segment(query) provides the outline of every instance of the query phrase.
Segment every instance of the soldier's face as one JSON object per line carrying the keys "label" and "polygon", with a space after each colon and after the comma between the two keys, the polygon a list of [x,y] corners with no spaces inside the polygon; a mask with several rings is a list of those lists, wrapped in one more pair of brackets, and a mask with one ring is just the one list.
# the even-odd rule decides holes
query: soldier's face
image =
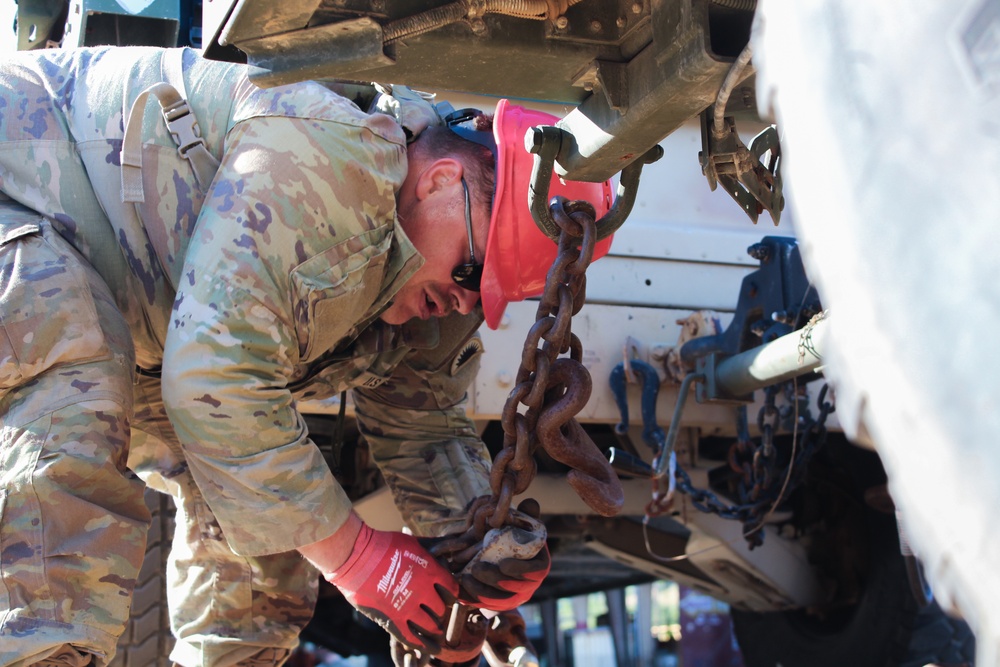
{"label": "soldier's face", "polygon": [[[465,314],[470,313],[479,301],[479,293],[460,287],[451,276],[455,267],[470,261],[465,209],[465,197],[460,177],[451,178],[449,174],[444,177],[431,176],[437,180],[428,187],[415,186],[412,198],[406,189],[401,193],[398,214],[402,228],[426,262],[394,297],[393,304],[380,317],[389,324],[401,324],[413,318],[443,317],[455,311]],[[472,216],[474,245],[477,261],[484,257],[488,223],[485,212],[474,208]]]}

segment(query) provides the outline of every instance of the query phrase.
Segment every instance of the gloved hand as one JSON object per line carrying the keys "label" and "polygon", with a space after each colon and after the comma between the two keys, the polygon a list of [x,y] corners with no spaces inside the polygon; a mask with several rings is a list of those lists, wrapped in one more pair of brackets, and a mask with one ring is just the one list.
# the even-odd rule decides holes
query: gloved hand
{"label": "gloved hand", "polygon": [[[324,573],[327,579],[341,590],[352,605],[384,628],[400,641],[428,655],[436,655],[444,651],[444,636],[452,603],[458,590],[456,579],[430,555],[413,536],[397,532],[377,531],[364,524],[361,529],[348,560],[333,573]],[[470,658],[480,653],[477,647],[467,655],[450,655],[451,660]]]}
{"label": "gloved hand", "polygon": [[484,538],[484,547],[461,572],[459,599],[482,608],[500,612],[511,610],[527,602],[550,571],[551,560],[546,541],[545,525],[536,519],[539,515],[537,502],[529,499],[521,503],[516,511],[511,511],[511,524],[489,531]]}
{"label": "gloved hand", "polygon": [[440,653],[433,657],[422,655],[391,637],[390,642],[390,655],[395,667],[416,667],[424,665],[431,667],[478,667],[481,662],[483,648],[481,642],[472,654],[468,649],[458,651],[446,648]]}

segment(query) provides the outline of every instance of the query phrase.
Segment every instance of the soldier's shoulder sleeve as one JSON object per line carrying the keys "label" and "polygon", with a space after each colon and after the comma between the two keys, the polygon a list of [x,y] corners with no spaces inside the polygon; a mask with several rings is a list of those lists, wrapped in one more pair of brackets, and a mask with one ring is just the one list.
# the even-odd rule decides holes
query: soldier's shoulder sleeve
{"label": "soldier's shoulder sleeve", "polygon": [[478,313],[466,316],[454,315],[440,321],[438,327],[412,324],[408,335],[414,348],[388,381],[375,388],[355,389],[354,396],[359,426],[408,526],[418,535],[439,535],[461,529],[465,519],[463,511],[470,501],[489,492],[490,455],[464,408],[468,390],[478,368],[482,345],[477,332],[483,317]]}
{"label": "soldier's shoulder sleeve", "polygon": [[[207,196],[188,245],[164,355],[164,397],[194,473],[236,553],[256,555],[283,551],[327,537],[345,520],[351,504],[313,445],[288,387],[291,370],[313,351],[313,314],[318,303],[363,300],[364,294],[351,292],[352,286],[364,290],[374,254],[385,253],[386,239],[395,221],[395,190],[405,174],[405,144],[380,137],[363,124],[339,122],[290,113],[249,115],[234,126],[227,137],[220,169]],[[299,97],[284,90],[287,110],[295,109]]]}
{"label": "soldier's shoulder sleeve", "polygon": [[392,407],[421,410],[436,410],[449,409],[464,402],[469,387],[478,369],[483,346],[478,330],[482,322],[482,314],[476,312],[469,315],[454,314],[439,320],[414,320],[403,326],[403,336],[411,351],[384,384],[368,391],[373,399]]}

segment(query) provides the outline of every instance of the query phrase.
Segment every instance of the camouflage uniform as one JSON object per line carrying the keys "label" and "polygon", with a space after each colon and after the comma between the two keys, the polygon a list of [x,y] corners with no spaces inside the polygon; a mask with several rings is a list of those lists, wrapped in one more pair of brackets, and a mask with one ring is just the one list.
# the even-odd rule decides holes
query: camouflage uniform
{"label": "camouflage uniform", "polygon": [[[65,644],[81,647],[106,665],[126,620],[149,520],[140,480],[175,497],[179,523],[168,573],[172,626],[179,642],[171,658],[185,665],[233,665],[266,647],[290,648],[313,611],[318,575],[293,549],[334,534],[352,506],[309,436],[296,401],[331,396],[353,386],[358,421],[407,521],[418,534],[439,535],[455,527],[466,501],[488,491],[488,456],[461,404],[478,360],[455,357],[481,322],[481,314],[390,327],[377,318],[422,260],[395,220],[395,195],[406,173],[406,140],[401,126],[389,115],[364,113],[351,102],[312,82],[261,91],[247,81],[243,66],[204,61],[194,53],[149,49],[95,49],[10,55],[0,65],[0,191],[9,197],[0,206],[0,665],[29,665]],[[142,202],[123,203],[120,155],[127,111],[142,90],[164,80],[185,91],[208,149],[221,163],[210,186],[202,189],[151,100],[142,124]]]}

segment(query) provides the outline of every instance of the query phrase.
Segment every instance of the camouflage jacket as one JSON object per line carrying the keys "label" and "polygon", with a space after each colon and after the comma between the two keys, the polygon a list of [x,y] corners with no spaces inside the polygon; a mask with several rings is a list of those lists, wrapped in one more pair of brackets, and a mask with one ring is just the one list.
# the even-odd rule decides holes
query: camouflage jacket
{"label": "camouflage jacket", "polygon": [[[44,215],[95,266],[109,284],[134,336],[139,367],[162,375],[163,396],[191,469],[235,551],[248,556],[285,551],[330,536],[345,520],[351,504],[309,436],[296,399],[322,397],[353,386],[359,421],[407,519],[420,534],[441,533],[453,524],[463,503],[487,490],[488,457],[461,405],[476,360],[453,367],[452,361],[481,322],[480,315],[395,327],[382,323],[377,316],[423,261],[395,220],[395,195],[407,171],[406,142],[402,127],[389,115],[365,113],[350,101],[313,82],[262,90],[247,81],[244,66],[203,60],[191,51],[116,48],[10,54],[0,66],[0,192]],[[142,122],[142,202],[124,203],[120,156],[126,118],[139,92],[165,80],[187,96],[208,150],[221,164],[204,192],[173,141],[152,97]]]}

